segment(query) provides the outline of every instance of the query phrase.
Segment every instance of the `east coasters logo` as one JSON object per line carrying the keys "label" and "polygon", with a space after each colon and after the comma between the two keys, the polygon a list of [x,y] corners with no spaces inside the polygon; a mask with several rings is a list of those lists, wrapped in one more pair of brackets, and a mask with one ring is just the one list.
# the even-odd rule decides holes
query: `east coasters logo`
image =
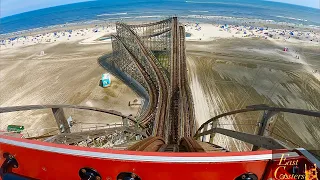
{"label": "east coasters logo", "polygon": [[304,166],[300,164],[298,159],[294,160],[288,160],[285,158],[289,157],[289,154],[282,154],[281,158],[278,164],[277,163],[278,167],[274,170],[273,177],[276,180],[296,179],[301,180],[319,180],[318,176],[317,167],[315,163],[314,165],[308,167],[305,163]]}

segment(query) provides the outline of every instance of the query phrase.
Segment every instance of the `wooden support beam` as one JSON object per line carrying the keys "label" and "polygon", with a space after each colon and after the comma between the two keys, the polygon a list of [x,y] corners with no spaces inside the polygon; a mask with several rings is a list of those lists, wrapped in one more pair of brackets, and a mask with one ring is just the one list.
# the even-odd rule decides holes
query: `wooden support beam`
{"label": "wooden support beam", "polygon": [[[208,124],[206,124],[203,128],[203,133],[206,132],[207,132],[208,128]],[[206,136],[208,134],[205,134],[204,136],[203,134],[201,141],[206,142]],[[200,134],[202,134],[201,132]]]}
{"label": "wooden support beam", "polygon": [[52,108],[52,111],[54,116],[59,129],[61,133],[69,133],[71,132],[70,129],[69,125],[64,113],[63,108]]}
{"label": "wooden support beam", "polygon": [[266,137],[262,136],[249,134],[220,128],[213,128],[213,129],[200,133],[196,136],[203,136],[214,133],[218,133],[249,143],[259,147],[272,150],[275,149],[291,149],[280,142],[270,137]]}
{"label": "wooden support beam", "polygon": [[215,133],[211,133],[213,134],[210,134],[210,138],[209,142],[212,143],[213,143],[214,139]]}
{"label": "wooden support beam", "polygon": [[[264,111],[263,115],[259,124],[259,128],[258,133],[257,135],[262,136],[264,136],[265,132],[267,128],[268,126],[269,128],[269,122],[271,121],[269,121],[271,117],[278,113],[278,111]],[[254,145],[252,148],[252,151],[255,151],[259,149],[259,147]]]}
{"label": "wooden support beam", "polygon": [[125,127],[129,127],[129,123],[127,118],[122,118],[123,126]]}

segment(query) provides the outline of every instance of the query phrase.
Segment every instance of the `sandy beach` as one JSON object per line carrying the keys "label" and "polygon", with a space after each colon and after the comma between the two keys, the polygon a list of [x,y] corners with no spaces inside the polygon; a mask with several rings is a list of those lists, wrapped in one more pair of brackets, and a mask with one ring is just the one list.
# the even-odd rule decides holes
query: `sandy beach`
{"label": "sandy beach", "polygon": [[[102,42],[93,40],[108,33],[108,29],[104,32],[97,32],[91,31],[92,33],[84,32],[85,36],[76,34],[82,30],[75,30],[70,38],[65,37],[57,38],[55,42],[52,33],[41,37],[28,36],[27,41],[18,41],[9,47],[1,46],[1,58],[0,62],[1,66],[0,79],[1,84],[0,93],[0,101],[2,107],[8,106],[50,104],[69,104],[89,106],[115,110],[127,115],[131,114],[135,115],[138,110],[138,106],[128,106],[128,102],[139,98],[133,91],[115,77],[111,77],[112,82],[111,86],[105,89],[99,86],[99,81],[102,74],[107,72],[97,63],[97,58],[106,53],[110,53],[112,50],[110,39]],[[46,110],[41,110],[10,113],[5,113],[0,115],[0,130],[6,130],[7,125],[12,124],[23,125],[31,133],[43,134],[55,128],[56,124],[50,109]],[[71,116],[76,124],[87,123],[115,123],[122,122],[120,118],[100,113],[81,110],[73,110],[65,109],[67,117]],[[31,39],[37,39],[35,44]],[[76,131],[80,129],[76,126],[74,126]]]}
{"label": "sandy beach", "polygon": [[[319,111],[320,107],[320,31],[300,28],[287,29],[219,24],[185,22],[186,29],[188,74],[195,105],[195,112],[197,123],[201,124],[210,118],[221,113],[241,108],[254,104],[266,104],[275,106],[308,109]],[[116,110],[128,115],[137,113],[139,107],[129,107],[128,102],[139,98],[124,84],[112,76],[112,86],[105,89],[98,86],[101,74],[106,72],[97,64],[97,58],[104,54],[112,51],[110,36],[115,30],[115,24],[106,24],[74,29],[63,28],[41,32],[29,32],[10,39],[6,38],[0,41],[1,65],[1,79],[0,98],[1,106],[9,106],[35,104],[78,104]],[[320,123],[313,119],[308,119],[304,122],[298,121],[299,118],[281,114],[277,118],[277,127],[289,127],[285,130],[275,128],[274,134],[294,138],[299,143],[313,149],[320,148],[315,139],[320,139],[320,132],[313,130],[320,127]],[[55,126],[55,122],[49,110],[3,114],[0,117],[0,129],[5,129],[7,125],[12,124],[24,125],[29,130],[51,128]],[[232,129],[252,133],[256,132],[256,125],[261,113],[227,118],[221,121],[221,126]],[[66,111],[78,122],[100,122],[104,123],[119,122],[117,118],[90,112],[76,112],[72,111]],[[215,136],[215,142],[231,150],[246,150],[250,148],[247,144],[222,136]]]}
{"label": "sandy beach", "polygon": [[[319,30],[312,30],[296,28],[285,29],[232,25],[225,25],[197,23],[186,23],[187,41],[187,58],[190,84],[195,104],[195,113],[197,121],[200,125],[210,118],[219,114],[237,109],[244,108],[248,105],[259,104],[266,104],[270,106],[306,109],[320,111],[320,42]],[[274,126],[269,134],[287,143],[291,146],[301,146],[311,150],[316,150],[320,147],[316,140],[320,138],[319,126],[320,127],[319,118],[313,118],[285,113],[281,113],[273,118]],[[228,129],[250,133],[257,133],[257,124],[262,114],[260,111],[222,118],[219,122],[219,126]],[[236,151],[250,150],[252,145],[221,135],[216,135],[213,141],[220,145]]]}
{"label": "sandy beach", "polygon": [[[319,46],[307,43],[303,44],[304,45],[285,42],[276,42],[265,40],[259,38],[241,39],[232,38],[234,39],[218,39],[213,41],[191,42],[187,42],[187,58],[190,84],[195,104],[195,115],[199,124],[216,115],[233,110],[244,108],[248,105],[259,104],[266,104],[270,106],[306,109],[316,111],[320,111],[320,88],[319,73],[320,64],[319,59],[320,55]],[[282,140],[287,139],[293,140],[299,145],[314,150],[319,148],[317,141],[320,137],[320,133],[317,129],[320,127],[319,118],[313,118],[285,113],[280,113],[274,119],[275,126],[270,134]],[[257,124],[263,114],[254,112],[223,118],[219,122],[221,127],[244,132],[257,133]],[[252,147],[247,144],[224,136],[216,135],[214,141],[223,146],[233,150],[248,150]],[[299,54],[300,59],[296,59],[291,53],[282,51],[282,46],[287,46],[294,52]]]}

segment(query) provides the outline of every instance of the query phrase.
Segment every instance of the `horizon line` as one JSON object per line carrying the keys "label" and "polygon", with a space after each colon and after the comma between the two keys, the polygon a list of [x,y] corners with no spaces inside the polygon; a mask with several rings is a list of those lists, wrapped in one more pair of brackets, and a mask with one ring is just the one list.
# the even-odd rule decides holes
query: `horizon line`
{"label": "horizon line", "polygon": [[[84,1],[75,3],[71,3],[59,5],[53,6],[37,9],[32,10],[28,11],[24,11],[19,13],[11,14],[3,16],[1,14],[1,9],[0,11],[0,19],[7,18],[13,16],[19,15],[21,14],[28,13],[41,10],[52,8],[63,6],[66,6],[76,4],[84,3],[89,2],[98,1],[100,0],[86,0],[88,1]],[[320,10],[320,0],[319,1],[319,7],[315,7],[302,5],[289,3],[285,2],[280,2],[277,0],[262,0],[260,1],[271,2],[279,3],[287,5],[299,6],[307,8],[315,9],[316,10]],[[187,0],[183,0],[186,2],[203,3],[210,3],[210,1],[202,1]],[[211,2],[214,3],[216,2]],[[1,5],[0,7],[1,8]]]}

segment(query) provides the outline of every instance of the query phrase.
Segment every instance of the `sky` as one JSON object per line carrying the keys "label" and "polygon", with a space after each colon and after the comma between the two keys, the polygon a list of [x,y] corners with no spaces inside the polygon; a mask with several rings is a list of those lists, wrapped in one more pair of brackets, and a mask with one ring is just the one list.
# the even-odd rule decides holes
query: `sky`
{"label": "sky", "polygon": [[320,9],[320,0],[269,0],[272,1],[286,3],[298,5],[310,7]]}
{"label": "sky", "polygon": [[[25,12],[44,8],[61,5],[74,3],[81,2],[90,1],[88,0],[0,0],[0,18],[3,17],[21,13]],[[299,5],[311,7],[320,9],[320,0],[269,0],[272,1],[280,2]]]}
{"label": "sky", "polygon": [[49,7],[56,6],[81,2],[90,1],[88,0],[0,0],[0,17],[3,17],[21,13],[39,9],[47,8]]}

